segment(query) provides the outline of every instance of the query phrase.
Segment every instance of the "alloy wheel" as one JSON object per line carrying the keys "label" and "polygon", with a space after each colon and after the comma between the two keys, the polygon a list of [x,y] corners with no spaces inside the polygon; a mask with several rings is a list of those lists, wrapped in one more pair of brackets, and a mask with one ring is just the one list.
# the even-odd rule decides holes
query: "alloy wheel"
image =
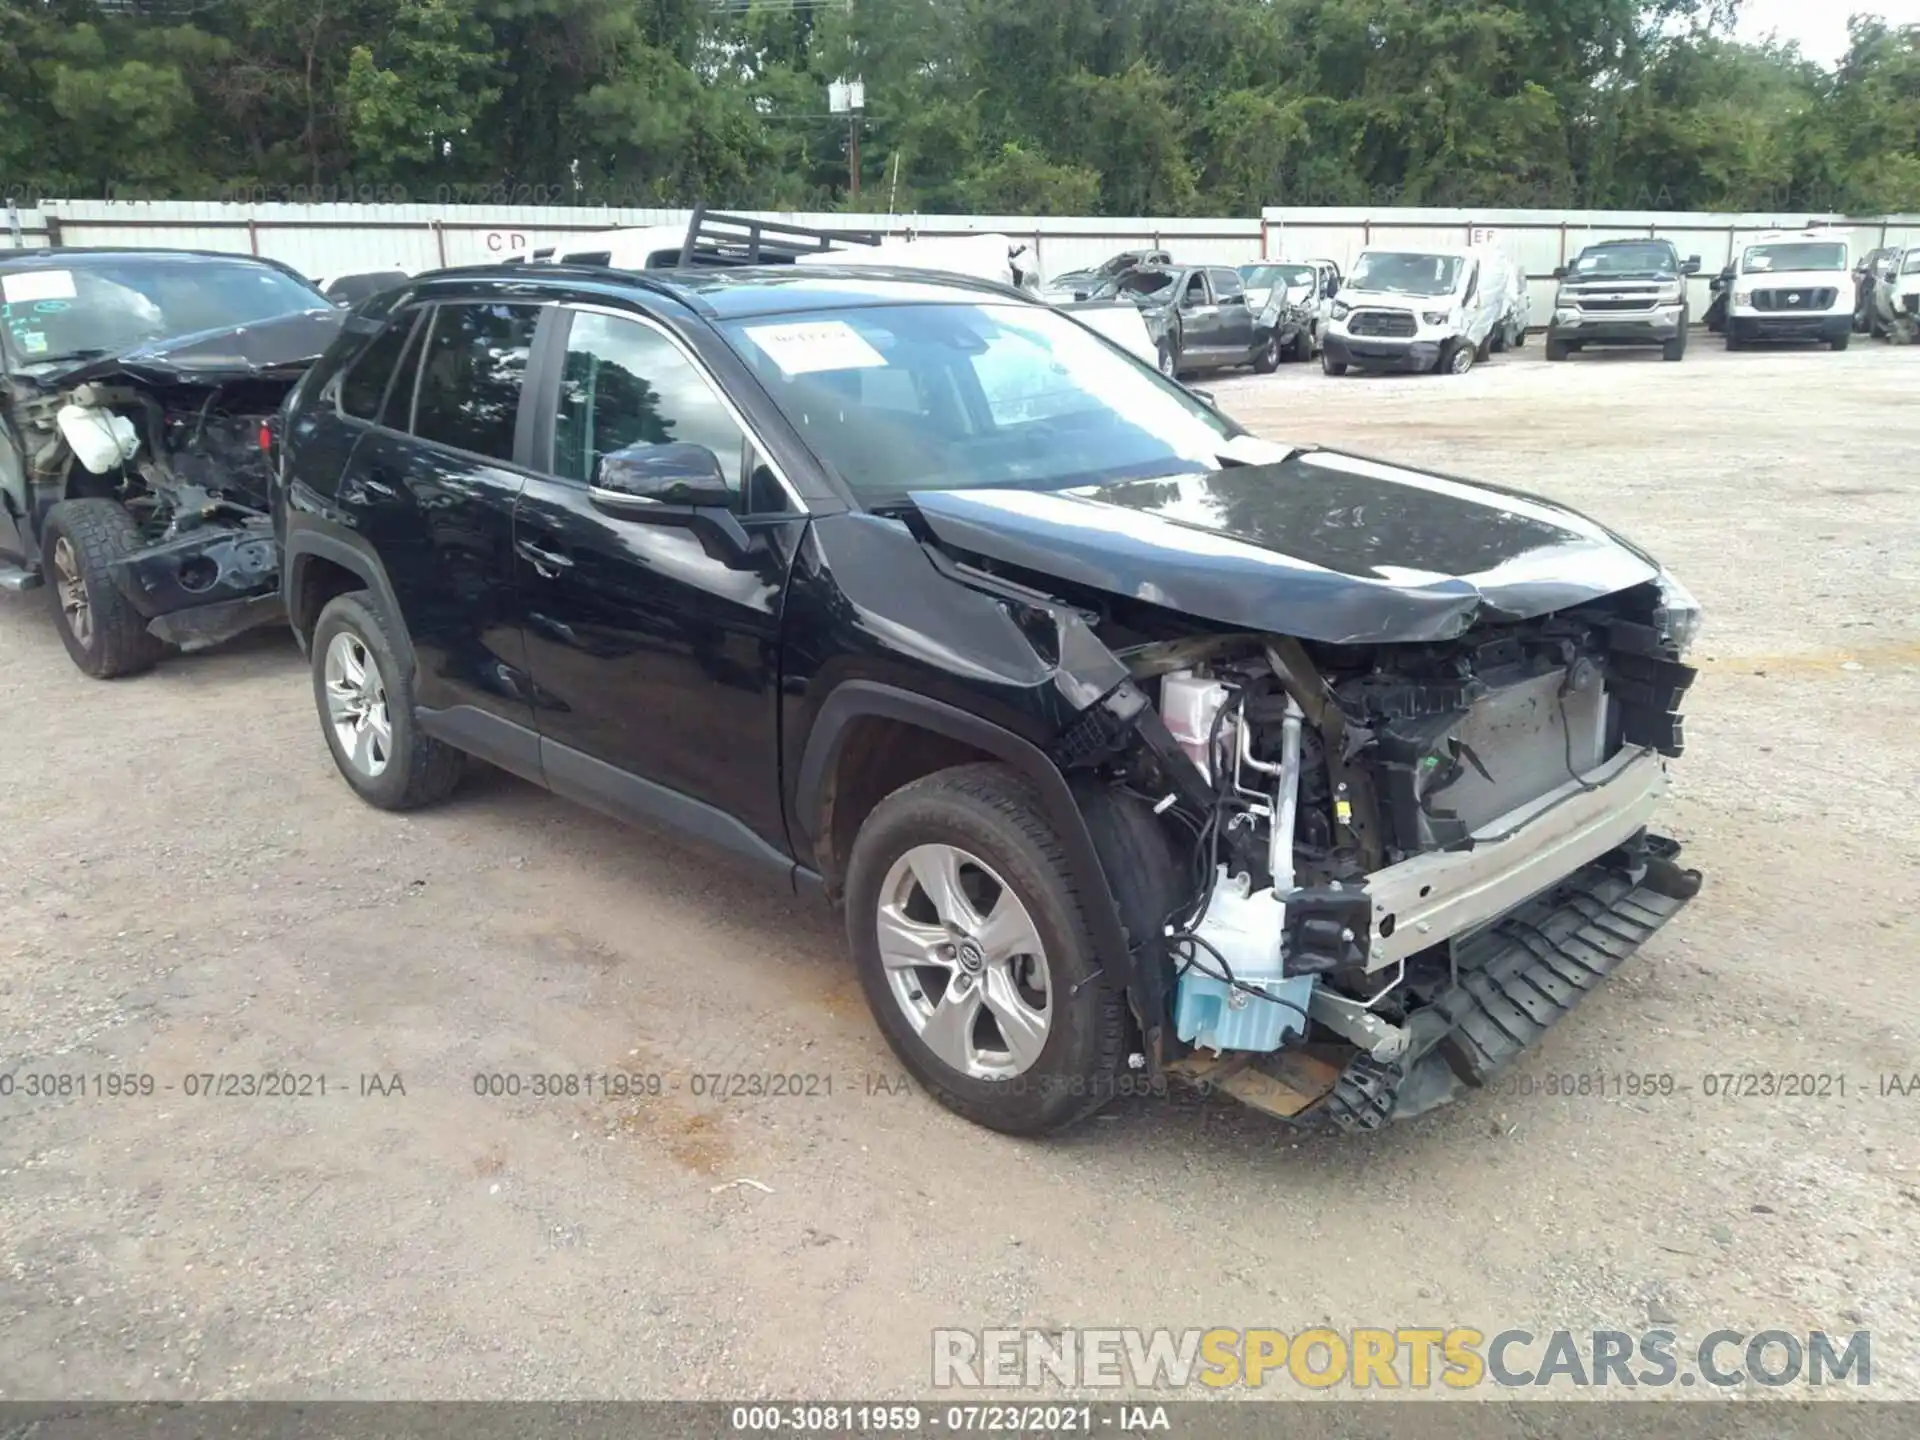
{"label": "alloy wheel", "polygon": [[360,636],[343,630],[332,637],[324,658],[324,679],[328,716],[340,752],[357,773],[370,780],[385,772],[392,755],[392,737],[385,690],[377,665]]}
{"label": "alloy wheel", "polygon": [[53,552],[56,588],[60,605],[69,629],[77,643],[85,649],[91,649],[93,636],[92,611],[85,584],[73,546],[66,535],[58,535]]}
{"label": "alloy wheel", "polygon": [[876,919],[880,956],[892,995],[917,1035],[946,1066],[973,1079],[1006,1079],[1023,1073],[1037,1063],[1051,1030],[1054,1000],[1044,945],[1031,914],[1010,886],[978,857],[951,845],[935,843],[910,848],[895,861],[882,884]]}

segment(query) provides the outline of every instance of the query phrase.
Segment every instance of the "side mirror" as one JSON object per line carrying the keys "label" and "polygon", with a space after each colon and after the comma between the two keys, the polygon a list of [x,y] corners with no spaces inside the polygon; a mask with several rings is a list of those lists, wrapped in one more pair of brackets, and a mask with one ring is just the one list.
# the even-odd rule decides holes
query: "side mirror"
{"label": "side mirror", "polygon": [[595,507],[622,518],[640,519],[663,518],[688,509],[730,507],[734,497],[717,456],[709,447],[687,442],[633,445],[605,455],[596,465],[588,495]]}
{"label": "side mirror", "polygon": [[1568,268],[1564,265],[1557,265],[1552,272],[1552,278],[1557,281],[1565,279],[1568,273]]}
{"label": "side mirror", "polygon": [[1683,273],[1690,275],[1697,274],[1701,268],[1701,257],[1695,255],[1687,258],[1683,266]]}

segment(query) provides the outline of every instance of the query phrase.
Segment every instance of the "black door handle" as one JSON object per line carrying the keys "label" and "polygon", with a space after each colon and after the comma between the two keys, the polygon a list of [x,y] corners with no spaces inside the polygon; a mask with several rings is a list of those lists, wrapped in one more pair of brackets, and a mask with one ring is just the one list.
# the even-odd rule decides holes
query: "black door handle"
{"label": "black door handle", "polygon": [[554,580],[563,572],[572,568],[574,564],[572,558],[564,554],[546,550],[525,539],[516,539],[514,546],[516,553],[529,562],[541,577]]}

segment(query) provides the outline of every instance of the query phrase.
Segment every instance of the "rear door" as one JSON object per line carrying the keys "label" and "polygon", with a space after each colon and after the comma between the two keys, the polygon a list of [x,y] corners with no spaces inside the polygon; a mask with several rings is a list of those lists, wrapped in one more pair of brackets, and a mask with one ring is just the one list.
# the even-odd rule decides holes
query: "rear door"
{"label": "rear door", "polygon": [[1250,360],[1254,346],[1254,316],[1248,302],[1244,284],[1237,270],[1222,267],[1211,269],[1207,272],[1217,310],[1222,358],[1237,360]]}
{"label": "rear door", "polygon": [[426,727],[522,773],[537,774],[530,694],[514,580],[513,511],[527,480],[521,420],[527,370],[543,306],[472,300],[423,305],[400,365],[380,401],[379,417],[355,447],[336,496],[339,518],[377,553],[416,653],[415,698]]}
{"label": "rear door", "polygon": [[[530,478],[516,516],[514,549],[547,783],[559,792],[625,818],[664,820],[765,860],[786,847],[778,780],[778,626],[787,573],[807,521],[805,514],[704,363],[665,324],[633,312],[584,306],[559,310],[552,339],[543,338],[540,422]],[[711,448],[734,483],[734,501],[726,511],[636,521],[596,509],[589,487],[599,461],[622,446],[693,442]]]}
{"label": "rear door", "polygon": [[1215,302],[1204,271],[1194,270],[1187,273],[1181,281],[1181,292],[1178,302],[1181,330],[1181,351],[1184,358],[1211,362],[1220,359],[1224,349],[1219,308]]}

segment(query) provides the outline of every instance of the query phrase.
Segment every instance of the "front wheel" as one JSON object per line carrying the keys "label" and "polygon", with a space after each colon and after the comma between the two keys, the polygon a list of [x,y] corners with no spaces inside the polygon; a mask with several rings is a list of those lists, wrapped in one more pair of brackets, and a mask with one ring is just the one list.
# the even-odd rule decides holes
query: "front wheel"
{"label": "front wheel", "polygon": [[1454,375],[1464,375],[1472,369],[1477,357],[1476,348],[1470,341],[1463,339],[1454,341],[1440,359],[1439,367],[1443,373]]}
{"label": "front wheel", "polygon": [[1335,360],[1329,351],[1322,349],[1321,358],[1323,373],[1336,377],[1346,375],[1348,368],[1347,362]]}
{"label": "front wheel", "polygon": [[462,776],[464,754],[419,730],[414,712],[410,677],[401,663],[390,627],[365,590],[339,595],[324,607],[315,625],[311,647],[313,692],[323,731],[340,774],[363,800],[384,810],[407,810],[431,804],[450,794]]}
{"label": "front wheel", "polygon": [[1081,1120],[1113,1096],[1130,1040],[1128,1009],[1096,956],[1069,860],[1036,789],[1003,765],[977,764],[946,770],[907,785],[882,801],[864,821],[849,856],[845,892],[849,941],[862,987],[882,1034],[904,1065],[939,1102],[971,1121],[1010,1134],[1041,1134]]}
{"label": "front wheel", "polygon": [[56,625],[71,659],[85,674],[104,679],[140,673],[155,664],[164,652],[164,643],[149,633],[143,618],[112,578],[111,563],[141,548],[141,535],[134,519],[120,503],[103,497],[61,501],[48,512],[42,543],[43,572],[51,582],[56,606]]}
{"label": "front wheel", "polygon": [[1674,339],[1664,342],[1662,346],[1662,360],[1669,362],[1677,362],[1683,359],[1685,354],[1687,341],[1684,332]]}
{"label": "front wheel", "polygon": [[1276,371],[1283,360],[1283,350],[1277,331],[1268,334],[1260,346],[1254,360],[1254,368],[1257,373],[1266,374]]}
{"label": "front wheel", "polygon": [[1742,350],[1745,346],[1745,341],[1737,335],[1730,326],[1725,330],[1724,343],[1724,348],[1730,352]]}
{"label": "front wheel", "polygon": [[1830,342],[1831,350],[1837,352],[1847,350],[1851,338],[1850,334],[1841,334],[1834,337]]}
{"label": "front wheel", "polygon": [[1545,341],[1545,357],[1550,362],[1561,362],[1566,360],[1572,351],[1569,343],[1563,340],[1557,340],[1550,337]]}

